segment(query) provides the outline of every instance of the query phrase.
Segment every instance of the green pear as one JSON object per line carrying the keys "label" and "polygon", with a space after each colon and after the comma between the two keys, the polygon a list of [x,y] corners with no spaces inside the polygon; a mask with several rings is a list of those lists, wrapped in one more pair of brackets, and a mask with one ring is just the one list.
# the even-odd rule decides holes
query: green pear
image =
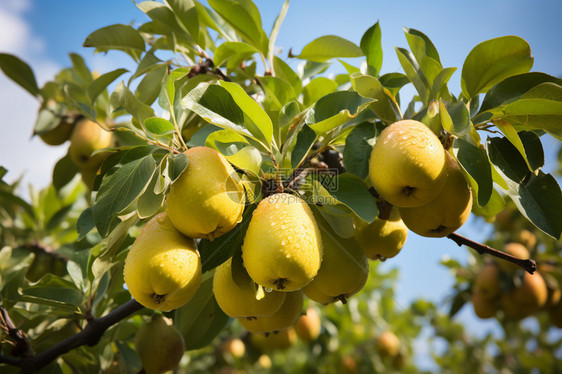
{"label": "green pear", "polygon": [[69,153],[72,160],[80,169],[96,169],[110,153],[106,152],[100,152],[93,154],[94,152],[104,148],[110,147],[113,143],[113,136],[111,132],[104,130],[101,126],[94,122],[87,119],[83,119],[76,124],[71,136],[70,141]]}
{"label": "green pear", "polygon": [[355,220],[355,238],[367,257],[374,260],[381,258],[391,258],[396,256],[402,249],[407,239],[408,231],[400,216],[397,208],[392,208],[389,218],[386,220],[376,217],[374,221],[369,224],[359,219]]}
{"label": "green pear", "polygon": [[140,357],[144,369],[147,374],[156,374],[175,369],[178,365],[183,355],[185,348],[184,339],[173,325],[173,321],[161,315],[155,315],[150,322],[143,324],[139,329],[134,340],[135,349]]}

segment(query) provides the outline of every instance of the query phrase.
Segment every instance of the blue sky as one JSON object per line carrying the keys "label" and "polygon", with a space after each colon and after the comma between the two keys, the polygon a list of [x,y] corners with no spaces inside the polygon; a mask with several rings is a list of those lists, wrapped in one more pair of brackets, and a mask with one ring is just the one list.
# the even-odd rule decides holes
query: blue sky
{"label": "blue sky", "polygon": [[[382,73],[401,71],[393,46],[407,47],[402,27],[416,28],[430,37],[439,52],[444,67],[455,66],[459,69],[451,79],[450,88],[456,95],[460,90],[460,73],[464,59],[473,46],[485,40],[504,35],[517,35],[529,41],[535,60],[533,69],[562,77],[562,51],[560,42],[562,27],[559,18],[562,13],[562,0],[441,1],[378,1],[374,0],[334,1],[293,0],[280,33],[277,44],[283,48],[281,57],[285,58],[290,47],[297,53],[314,38],[328,34],[339,35],[358,44],[364,31],[379,19],[381,25],[384,57]],[[68,52],[77,52],[83,55],[92,69],[103,73],[122,66],[132,69],[131,61],[118,53],[94,56],[91,49],[82,48],[82,43],[88,34],[98,28],[115,23],[138,25],[146,19],[130,0],[73,1],[2,0],[0,7],[0,52],[14,53],[30,63],[36,71],[39,80],[42,84],[61,68],[69,65]],[[65,154],[65,147],[46,147],[37,139],[29,139],[38,105],[29,95],[0,75],[0,114],[3,120],[0,124],[0,164],[9,168],[8,180],[13,180],[25,173],[24,182],[44,186],[50,179],[50,174],[55,161]],[[463,262],[467,262],[467,249],[459,248],[452,242],[445,239],[427,239],[411,234],[403,251],[394,261],[388,261],[386,267],[399,266],[401,273],[397,302],[405,304],[413,298],[420,296],[439,301],[451,287],[452,279],[444,268],[435,264],[444,256],[450,256]],[[264,28],[268,34],[282,4],[283,0],[256,0],[261,11]],[[471,219],[459,232],[477,240],[482,240],[491,229],[480,220]],[[494,322],[475,320],[471,308],[465,308],[460,317],[482,329],[494,328]],[[551,141],[546,145],[547,161],[553,161],[555,142]]]}

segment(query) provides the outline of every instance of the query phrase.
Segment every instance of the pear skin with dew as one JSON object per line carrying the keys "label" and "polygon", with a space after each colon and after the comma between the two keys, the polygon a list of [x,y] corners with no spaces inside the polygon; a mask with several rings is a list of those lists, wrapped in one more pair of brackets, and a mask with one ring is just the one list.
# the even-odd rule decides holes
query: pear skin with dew
{"label": "pear skin with dew", "polygon": [[345,304],[348,298],[361,290],[364,286],[368,278],[369,268],[367,257],[354,238],[344,239],[337,236],[326,221],[318,214],[316,215],[317,223],[322,234],[323,252],[323,259],[320,269],[314,279],[302,289],[305,295],[310,299],[325,305],[333,302],[340,301]]}
{"label": "pear skin with dew", "polygon": [[383,130],[377,140],[372,150],[369,162],[369,176],[374,187],[381,197],[393,205],[400,207],[415,207],[424,205],[437,196],[443,186],[443,171],[445,164],[445,151],[437,136],[423,123],[413,120],[401,120],[390,125]]}
{"label": "pear skin with dew", "polygon": [[446,173],[444,185],[438,195],[431,201],[423,206],[412,208],[400,208],[400,214],[404,222],[409,229],[419,235],[426,237],[445,237],[460,228],[466,221],[470,215],[472,207],[472,192],[456,160],[446,151]]}
{"label": "pear skin with dew", "polygon": [[368,258],[374,260],[381,258],[391,258],[396,256],[402,249],[405,244],[408,234],[408,230],[406,226],[399,215],[398,208],[394,207],[391,211],[389,218],[386,220],[376,217],[374,221],[368,224],[360,219],[355,220],[355,238],[362,249]]}
{"label": "pear skin with dew", "polygon": [[277,193],[262,200],[254,211],[245,235],[242,251],[243,264],[251,278],[258,284],[270,289],[288,292],[300,289],[312,281],[320,269],[323,253],[321,235],[310,207],[299,197],[285,193]]}
{"label": "pear skin with dew", "polygon": [[183,355],[185,348],[184,339],[173,325],[173,321],[161,315],[155,315],[150,322],[143,324],[139,329],[134,340],[135,349],[140,357],[142,362],[144,371],[148,374],[152,374],[163,373],[175,369],[178,365]]}
{"label": "pear skin with dew", "polygon": [[238,320],[245,329],[253,333],[270,333],[276,331],[282,331],[294,325],[302,312],[304,296],[301,290],[287,293],[285,300],[279,310],[272,315],[263,317],[247,318],[238,318]]}
{"label": "pear skin with dew", "polygon": [[[232,262],[232,257],[215,269],[213,281],[213,293],[218,304],[224,313],[233,318],[256,317],[271,315],[279,310],[285,299],[286,293],[277,291],[265,292],[262,298],[257,299],[257,286],[242,267],[239,269],[233,269]],[[239,271],[236,281],[232,272],[237,270]]]}
{"label": "pear skin with dew", "polygon": [[515,287],[506,293],[502,294],[501,301],[501,306],[506,317],[517,320],[525,318],[539,311],[547,301],[548,293],[546,283],[540,273],[536,272],[532,275],[526,272],[522,276],[520,284],[515,283]]}
{"label": "pear skin with dew", "polygon": [[70,142],[69,153],[72,160],[80,169],[94,169],[100,165],[108,156],[110,152],[99,152],[93,155],[95,151],[112,146],[113,142],[113,136],[111,132],[104,130],[101,126],[94,122],[84,118],[75,125],[70,138]]}
{"label": "pear skin with dew", "polygon": [[147,308],[165,311],[169,311],[182,306],[191,299],[199,287],[202,274],[202,268],[200,256],[193,240],[182,235],[173,226],[165,213],[160,213],[151,219],[143,228],[131,247],[126,259],[124,267],[124,279],[128,289],[134,299]]}
{"label": "pear skin with dew", "polygon": [[244,191],[238,176],[225,157],[213,149],[206,147],[194,147],[184,152],[188,159],[188,165],[181,175],[172,183],[167,198],[167,211],[171,221],[178,231],[191,238],[205,238],[212,240],[226,233],[236,226],[242,219],[245,201]]}

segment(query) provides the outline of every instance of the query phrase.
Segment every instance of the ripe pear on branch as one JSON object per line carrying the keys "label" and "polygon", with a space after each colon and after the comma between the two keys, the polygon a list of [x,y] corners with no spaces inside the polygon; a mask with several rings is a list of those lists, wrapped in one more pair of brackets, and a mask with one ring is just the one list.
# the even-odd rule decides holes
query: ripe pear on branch
{"label": "ripe pear on branch", "polygon": [[401,218],[398,209],[393,207],[387,220],[377,217],[369,224],[359,219],[355,220],[355,232],[354,236],[360,246],[368,258],[375,260],[381,258],[390,258],[394,257],[400,252],[404,245],[408,234],[408,230]]}
{"label": "ripe pear on branch", "polygon": [[226,233],[232,229],[241,221],[244,208],[245,198],[243,187],[238,176],[225,157],[213,149],[206,147],[194,147],[184,152],[188,159],[188,165],[176,181],[172,183],[167,198],[167,211],[171,221],[178,231],[191,238],[205,238],[212,240]]}
{"label": "ripe pear on branch", "polygon": [[96,123],[87,119],[82,119],[75,125],[70,138],[70,142],[69,153],[72,160],[80,169],[97,169],[103,161],[110,154],[107,152],[99,152],[94,154],[94,152],[113,145],[113,136],[111,132],[104,129]]}
{"label": "ripe pear on branch", "polygon": [[288,292],[300,289],[310,283],[318,272],[322,261],[323,252],[321,235],[310,207],[300,197],[285,193],[277,193],[262,200],[254,211],[245,236],[242,251],[243,264],[251,278],[258,284],[270,289]]}
{"label": "ripe pear on branch", "polygon": [[160,213],[154,217],[145,225],[136,239],[127,255],[124,267],[124,279],[130,293],[139,303],[148,308],[165,311],[173,310],[187,303],[193,296],[199,287],[202,274],[201,260],[193,239],[185,237],[174,228],[166,213]]}
{"label": "ripe pear on branch", "polygon": [[390,125],[382,131],[373,147],[369,162],[369,176],[374,187],[382,198],[391,204],[400,207],[416,207],[424,205],[436,197],[443,187],[445,162],[445,151],[437,136],[423,123],[413,120],[401,120]]}
{"label": "ripe pear on branch", "polygon": [[515,287],[508,292],[503,294],[501,298],[501,307],[506,317],[512,319],[523,319],[539,311],[546,303],[548,295],[546,284],[543,278],[539,272],[532,274],[525,272],[519,280],[515,283]]}
{"label": "ripe pear on branch", "polygon": [[224,313],[233,318],[254,317],[260,317],[270,315],[279,310],[285,299],[287,293],[274,291],[268,292],[262,292],[262,296],[258,298],[257,293],[258,287],[248,275],[243,267],[233,265],[233,259],[231,258],[215,269],[213,281],[213,293],[218,304]]}
{"label": "ripe pear on branch", "polygon": [[326,221],[322,218],[320,212],[316,216],[316,220],[320,230],[323,244],[323,259],[320,269],[314,279],[302,289],[306,296],[311,299],[325,305],[339,300],[345,303],[348,298],[361,290],[364,286],[368,278],[369,270],[368,260],[363,251],[354,238],[344,239],[337,236]]}
{"label": "ripe pear on branch", "polygon": [[472,194],[469,186],[465,179],[458,162],[447,152],[445,152],[446,158],[444,184],[441,190],[435,198],[423,206],[410,208],[404,207],[400,207],[400,214],[406,226],[412,231],[422,236],[429,237],[444,237],[455,231],[463,225],[469,217],[472,206]]}

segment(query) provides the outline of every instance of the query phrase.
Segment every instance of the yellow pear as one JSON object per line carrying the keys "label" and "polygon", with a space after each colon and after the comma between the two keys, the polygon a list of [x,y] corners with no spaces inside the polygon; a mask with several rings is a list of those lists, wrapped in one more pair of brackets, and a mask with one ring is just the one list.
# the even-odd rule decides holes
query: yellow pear
{"label": "yellow pear", "polygon": [[424,205],[433,199],[440,191],[443,185],[443,171],[445,163],[445,151],[437,136],[423,123],[412,120],[402,120],[392,124],[383,130],[374,145],[369,162],[369,174],[371,182],[381,197],[393,205],[401,207],[415,207]]}
{"label": "yellow pear", "polygon": [[378,354],[382,357],[389,357],[387,356],[393,357],[399,354],[400,346],[400,342],[397,336],[391,331],[386,330],[376,339],[376,347]]}
{"label": "yellow pear", "polygon": [[[247,274],[245,270],[240,266],[240,269],[233,269],[232,262],[232,258],[218,266],[215,270],[213,281],[213,290],[217,303],[224,313],[233,318],[250,317],[258,317],[270,315],[278,311],[285,299],[286,293],[277,291],[265,292],[263,298],[257,299],[256,294],[257,287],[254,282]],[[236,279],[232,272],[237,270]]]}
{"label": "yellow pear", "polygon": [[143,324],[139,329],[134,340],[135,348],[141,359],[144,371],[148,374],[152,374],[163,373],[167,371],[175,369],[178,365],[183,355],[185,348],[184,339],[173,325],[172,320],[161,315],[155,315],[150,322]]}
{"label": "yellow pear", "polygon": [[526,229],[519,231],[516,236],[515,241],[520,243],[524,245],[527,249],[531,249],[535,247],[537,240],[536,235],[532,232]]}
{"label": "yellow pear", "polygon": [[473,293],[480,293],[482,298],[489,300],[497,299],[500,295],[501,290],[500,283],[500,272],[498,266],[494,263],[487,263],[481,271],[476,277],[473,289]]}
{"label": "yellow pear", "polygon": [[263,317],[245,318],[238,318],[238,320],[245,329],[253,333],[266,333],[284,330],[294,325],[302,312],[304,297],[302,291],[288,292],[286,298],[279,310],[272,315]]}
{"label": "yellow pear", "polygon": [[412,231],[422,236],[429,237],[444,237],[455,231],[463,225],[469,217],[472,206],[472,195],[471,190],[456,160],[446,151],[445,181],[440,193],[432,200],[423,206],[411,208],[400,208],[400,214],[406,226]]}
{"label": "yellow pear", "polygon": [[490,318],[495,316],[498,309],[496,302],[497,300],[493,299],[489,299],[486,294],[479,290],[475,290],[472,294],[472,302],[475,314],[481,319],[485,319]]}
{"label": "yellow pear", "polygon": [[368,224],[361,220],[356,220],[355,225],[355,238],[367,257],[374,260],[381,258],[391,258],[396,256],[402,249],[406,241],[408,230],[406,226],[403,222],[398,212],[398,208],[393,208],[387,221],[376,217],[372,223]]}
{"label": "yellow pear", "polygon": [[323,252],[320,232],[310,208],[301,198],[285,193],[277,193],[262,200],[254,211],[246,233],[242,249],[243,264],[251,278],[257,283],[267,288],[288,292],[300,289],[312,281],[318,272],[322,259]]}
{"label": "yellow pear", "polygon": [[126,258],[124,269],[124,279],[130,293],[139,303],[148,308],[166,311],[173,310],[187,303],[193,296],[199,287],[202,273],[201,259],[192,239],[183,236],[173,227],[166,213],[160,213],[149,221],[143,228],[133,244]]}
{"label": "yellow pear", "polygon": [[254,333],[250,335],[250,340],[253,346],[254,346],[263,352],[267,352],[277,350],[285,350],[289,348],[296,343],[297,339],[297,335],[294,328],[291,327],[282,331],[278,331],[271,333],[264,333],[266,334],[258,333]]}
{"label": "yellow pear", "polygon": [[520,319],[525,318],[537,312],[546,303],[548,294],[546,284],[542,276],[537,271],[532,275],[526,272],[523,275],[522,282],[507,293],[503,294],[501,300],[502,308],[506,317],[514,319]]}
{"label": "yellow pear", "polygon": [[321,234],[323,247],[323,259],[320,269],[314,279],[302,289],[306,296],[315,301],[325,305],[339,300],[346,304],[346,299],[361,290],[367,281],[369,272],[369,268],[367,257],[354,238],[347,239],[343,239],[337,236],[326,221],[318,214],[316,217]]}
{"label": "yellow pear", "polygon": [[205,238],[212,240],[226,233],[232,229],[241,221],[245,200],[244,190],[236,173],[225,157],[213,149],[206,147],[194,147],[184,152],[188,159],[188,165],[184,171],[172,185],[167,196],[167,211],[174,226],[185,235],[192,238]]}
{"label": "yellow pear", "polygon": [[69,153],[72,160],[79,168],[88,169],[94,169],[100,165],[109,154],[108,152],[100,152],[92,155],[95,151],[112,146],[113,142],[113,137],[111,132],[103,129],[96,123],[87,119],[83,119],[76,124],[70,138],[70,142]]}
{"label": "yellow pear", "polygon": [[[530,255],[529,251],[523,244],[512,242],[514,243],[509,243],[505,244],[504,248],[504,252],[508,253],[514,257],[521,259],[529,259]],[[498,263],[500,268],[504,271],[510,273],[517,271],[520,267],[514,263],[504,260],[500,259]]]}
{"label": "yellow pear", "polygon": [[315,340],[319,337],[321,330],[321,321],[320,316],[317,310],[313,307],[309,307],[304,314],[299,317],[294,327],[297,335],[300,339],[306,342],[310,342]]}
{"label": "yellow pear", "polygon": [[221,347],[221,351],[226,354],[228,354],[235,358],[241,358],[244,356],[245,352],[246,351],[244,342],[240,339],[236,338],[232,339],[229,339],[222,344]]}

